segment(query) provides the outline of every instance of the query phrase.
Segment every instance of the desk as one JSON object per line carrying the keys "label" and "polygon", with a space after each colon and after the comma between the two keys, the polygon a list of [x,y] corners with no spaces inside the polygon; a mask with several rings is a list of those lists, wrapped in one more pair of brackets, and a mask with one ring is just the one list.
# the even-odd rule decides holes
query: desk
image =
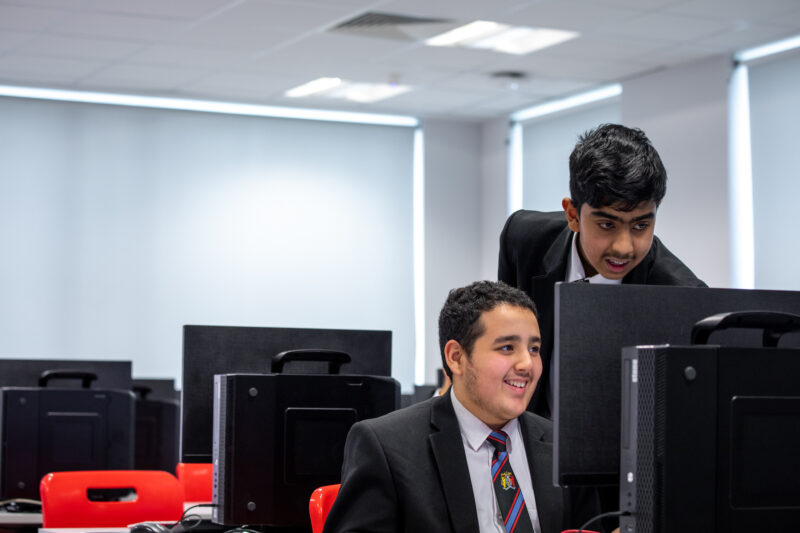
{"label": "desk", "polygon": [[0,511],[0,527],[29,526],[38,526],[42,524],[42,517],[41,513],[12,512]]}

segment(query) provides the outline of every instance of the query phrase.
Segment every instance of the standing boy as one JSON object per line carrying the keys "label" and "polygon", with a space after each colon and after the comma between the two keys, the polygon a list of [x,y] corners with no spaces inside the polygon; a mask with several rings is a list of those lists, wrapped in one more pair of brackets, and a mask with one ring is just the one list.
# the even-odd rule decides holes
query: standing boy
{"label": "standing boy", "polygon": [[550,418],[553,402],[552,367],[554,284],[561,281],[587,281],[591,283],[706,286],[654,236],[656,212],[666,192],[666,171],[656,150],[642,131],[613,124],[606,124],[582,135],[569,158],[570,180],[570,197],[562,200],[563,212],[543,212],[520,210],[510,216],[501,234],[498,279],[527,292],[537,302],[543,339],[541,352],[543,373],[528,409]]}

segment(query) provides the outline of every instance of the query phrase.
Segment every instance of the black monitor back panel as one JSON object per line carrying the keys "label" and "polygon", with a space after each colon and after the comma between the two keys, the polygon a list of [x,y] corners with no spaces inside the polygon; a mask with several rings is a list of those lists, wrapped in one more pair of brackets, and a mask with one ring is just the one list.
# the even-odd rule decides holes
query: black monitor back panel
{"label": "black monitor back panel", "polygon": [[[213,382],[215,374],[248,373],[271,373],[271,358],[282,351],[301,349],[322,349],[342,351],[350,354],[351,362],[341,366],[340,374],[383,376],[391,376],[391,331],[253,327],[205,326],[188,325],[184,327],[183,348],[183,372],[181,410],[181,461],[189,463],[210,463],[212,459],[213,407]],[[327,363],[297,362],[287,366],[283,373],[327,373]]]}
{"label": "black monitor back panel", "polygon": [[137,392],[137,396],[142,396],[148,399],[155,400],[169,400],[180,401],[180,391],[176,390],[175,385],[175,380],[168,378],[134,378],[132,384],[133,390]]}
{"label": "black monitor back panel", "polygon": [[2,446],[0,450],[0,498],[24,498],[39,499],[39,480],[49,472],[71,470],[106,470],[129,469],[133,467],[133,438],[134,396],[131,391],[113,390],[24,387],[0,387],[0,431],[2,435]]}
{"label": "black monitor back panel", "polygon": [[[690,344],[692,327],[699,320],[719,313],[750,310],[769,310],[800,314],[800,292],[631,285],[610,286],[590,284],[562,283],[555,287],[555,330],[554,361],[556,365],[554,422],[555,436],[554,481],[560,485],[618,485],[620,451],[621,349],[627,345]],[[761,347],[762,332],[755,330],[726,330],[711,334],[709,344]],[[780,346],[800,346],[800,334],[792,333],[782,337]]]}
{"label": "black monitor back panel", "polygon": [[345,442],[350,427],[357,421],[382,415],[395,410],[399,405],[400,387],[396,380],[386,377],[337,375],[230,374],[214,376],[216,387],[214,441],[214,507],[211,520],[221,524],[263,524],[275,526],[309,526],[308,497],[318,487],[340,482]]}
{"label": "black monitor back panel", "polygon": [[[132,383],[131,372],[132,361],[86,360],[52,359],[0,359],[0,387],[12,386],[17,387],[39,387],[39,379],[42,373],[49,370],[75,370],[83,372],[91,372],[97,376],[96,380],[92,381],[91,387],[95,389],[108,389],[131,390]],[[59,379],[51,381],[50,386],[56,386],[60,388],[81,388],[81,381],[76,379]]]}

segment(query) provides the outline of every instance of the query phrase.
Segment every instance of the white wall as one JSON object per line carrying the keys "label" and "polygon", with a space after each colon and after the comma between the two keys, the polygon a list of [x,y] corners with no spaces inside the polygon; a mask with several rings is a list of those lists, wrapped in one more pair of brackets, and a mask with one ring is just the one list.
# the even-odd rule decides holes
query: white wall
{"label": "white wall", "polygon": [[570,196],[569,185],[569,157],[581,134],[604,123],[620,123],[620,108],[619,99],[608,100],[525,122],[522,129],[523,177],[523,208],[541,211],[560,211],[562,198]]}
{"label": "white wall", "polygon": [[800,281],[796,267],[800,262],[800,226],[795,210],[800,196],[800,160],[798,156],[800,112],[800,50],[771,58],[749,67],[753,194],[754,210],[755,264],[755,288],[800,290]]}
{"label": "white wall", "polygon": [[508,147],[510,130],[509,120],[504,117],[485,122],[481,126],[481,175],[480,186],[481,208],[481,228],[480,239],[481,259],[480,272],[477,279],[497,280],[500,233],[508,216],[508,180],[509,166]]}
{"label": "white wall", "polygon": [[658,213],[656,233],[671,251],[687,264],[698,276],[712,287],[730,287],[729,244],[728,149],[728,81],[733,67],[729,56],[720,56],[690,64],[664,70],[623,83],[622,120],[625,125],[640,128],[646,133],[660,154],[668,173],[667,194]]}
{"label": "white wall", "polygon": [[0,274],[5,283],[0,305],[0,357],[108,358],[132,360],[135,376],[181,378],[182,324],[370,329],[393,330],[393,374],[407,390],[413,385],[414,359],[412,240],[412,128],[357,125],[4,98],[0,100],[0,161],[4,162],[0,185]]}
{"label": "white wall", "polygon": [[480,244],[477,238],[481,233],[481,145],[480,126],[471,123],[431,120],[424,122],[425,146],[425,322],[426,383],[435,383],[436,370],[441,367],[437,322],[439,313],[450,289],[465,285],[479,278],[481,265]]}

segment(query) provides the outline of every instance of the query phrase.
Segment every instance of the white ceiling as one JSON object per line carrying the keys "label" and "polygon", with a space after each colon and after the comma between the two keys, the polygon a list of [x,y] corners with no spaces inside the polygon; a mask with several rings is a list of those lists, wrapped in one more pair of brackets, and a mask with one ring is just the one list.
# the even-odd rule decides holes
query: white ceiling
{"label": "white ceiling", "polygon": [[[539,102],[716,54],[727,53],[800,33],[800,0],[0,0],[0,83],[5,84],[197,98],[267,104],[372,111],[476,120],[501,115]],[[581,37],[526,56],[512,56],[489,51],[426,47],[419,39],[475,19],[579,31]],[[368,105],[321,98],[289,99],[282,96],[285,90],[321,76],[335,76],[358,82],[396,82],[412,85],[413,91]],[[404,26],[391,37],[330,31],[334,26],[368,12],[447,19],[449,23]],[[509,80],[492,77],[493,71],[522,71],[528,76],[512,88]],[[392,28],[378,28],[375,32],[387,35]]]}

